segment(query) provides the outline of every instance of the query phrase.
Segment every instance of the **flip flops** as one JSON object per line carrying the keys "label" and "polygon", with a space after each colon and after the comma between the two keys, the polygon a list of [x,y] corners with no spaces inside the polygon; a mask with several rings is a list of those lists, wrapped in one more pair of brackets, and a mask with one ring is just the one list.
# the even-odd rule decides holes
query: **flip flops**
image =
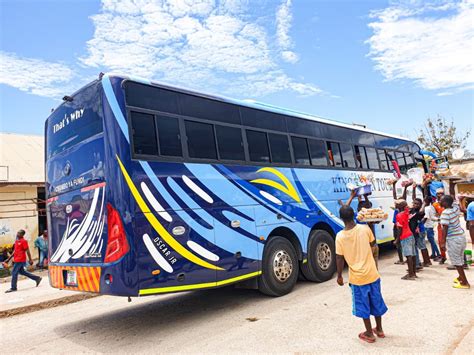
{"label": "flip flops", "polygon": [[405,280],[415,280],[416,277],[412,276],[411,276],[407,274],[407,275],[404,276],[400,279]]}
{"label": "flip flops", "polygon": [[360,339],[368,343],[373,343],[377,340],[375,338],[371,338],[366,335],[365,332],[363,332],[358,335],[359,339]]}
{"label": "flip flops", "polygon": [[470,285],[463,285],[458,282],[459,283],[455,283],[451,286],[454,288],[459,289],[470,289]]}
{"label": "flip flops", "polygon": [[385,338],[385,335],[383,331],[381,332],[378,331],[377,328],[373,328],[372,331],[373,329],[373,333],[377,335],[377,337],[381,338]]}

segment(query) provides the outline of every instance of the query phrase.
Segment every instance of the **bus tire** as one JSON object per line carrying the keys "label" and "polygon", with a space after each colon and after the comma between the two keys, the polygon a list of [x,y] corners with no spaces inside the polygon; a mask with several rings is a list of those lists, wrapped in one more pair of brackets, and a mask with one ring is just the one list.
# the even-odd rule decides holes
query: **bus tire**
{"label": "bus tire", "polygon": [[298,276],[298,260],[296,252],[290,241],[282,237],[276,236],[269,239],[264,249],[262,264],[262,274],[258,280],[258,287],[261,293],[271,296],[282,296],[291,292],[296,283]]}
{"label": "bus tire", "polygon": [[314,282],[323,282],[331,279],[335,271],[336,267],[335,240],[326,230],[315,230],[311,232],[308,244],[307,262],[301,264],[301,271],[307,280]]}

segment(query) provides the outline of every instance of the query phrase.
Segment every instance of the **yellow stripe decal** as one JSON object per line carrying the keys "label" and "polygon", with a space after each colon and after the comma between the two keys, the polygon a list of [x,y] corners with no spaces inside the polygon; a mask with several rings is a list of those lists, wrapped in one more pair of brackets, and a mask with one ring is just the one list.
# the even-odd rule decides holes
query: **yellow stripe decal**
{"label": "yellow stripe decal", "polygon": [[276,169],[268,167],[265,167],[258,170],[257,173],[263,172],[267,172],[275,175],[282,180],[284,186],[281,184],[272,180],[266,179],[257,179],[250,181],[252,183],[266,185],[272,187],[281,191],[291,197],[300,204],[301,200],[296,190],[286,176]]}
{"label": "yellow stripe decal", "polygon": [[378,239],[376,240],[378,244],[384,243],[386,242],[393,241],[394,239],[394,237],[392,236],[389,237],[384,239]]}
{"label": "yellow stripe decal", "polygon": [[143,289],[139,290],[139,295],[146,295],[171,292],[184,291],[198,289],[216,287],[221,286],[242,280],[258,276],[263,273],[260,271],[255,272],[228,279],[215,282],[212,282],[196,284],[177,286],[164,287],[160,288],[155,288]]}
{"label": "yellow stripe decal", "polygon": [[143,199],[118,156],[116,156],[122,172],[127,183],[137,203],[144,215],[155,230],[163,239],[172,248],[183,257],[196,264],[205,268],[215,270],[225,270],[217,266],[211,264],[191,253],[185,248],[167,231],[150,210],[148,206]]}

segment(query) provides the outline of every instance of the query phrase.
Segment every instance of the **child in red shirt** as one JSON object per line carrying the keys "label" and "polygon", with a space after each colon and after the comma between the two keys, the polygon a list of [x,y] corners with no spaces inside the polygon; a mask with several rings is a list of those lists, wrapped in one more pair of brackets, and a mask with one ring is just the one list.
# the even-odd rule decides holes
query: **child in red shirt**
{"label": "child in red shirt", "polygon": [[414,280],[416,277],[416,257],[415,240],[411,230],[409,226],[409,211],[405,200],[396,200],[396,207],[399,212],[396,217],[396,227],[400,229],[399,236],[399,240],[402,250],[403,255],[407,258],[408,274],[402,277],[403,280]]}
{"label": "child in red shirt", "polygon": [[21,274],[35,281],[37,287],[40,283],[43,278],[30,273],[25,269],[26,265],[26,256],[28,256],[29,264],[32,265],[33,261],[29,250],[28,243],[24,238],[25,232],[24,230],[19,230],[17,233],[17,238],[15,242],[14,247],[13,255],[8,258],[4,263],[5,267],[13,256],[14,264],[12,272],[11,288],[4,292],[8,293],[12,292],[17,291],[17,286],[18,274]]}

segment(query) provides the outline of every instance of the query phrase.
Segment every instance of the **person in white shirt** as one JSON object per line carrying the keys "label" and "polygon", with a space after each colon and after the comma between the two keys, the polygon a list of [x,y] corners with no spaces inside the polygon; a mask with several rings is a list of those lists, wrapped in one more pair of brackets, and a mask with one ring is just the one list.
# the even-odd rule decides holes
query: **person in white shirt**
{"label": "person in white shirt", "polygon": [[441,254],[439,249],[435,241],[434,235],[434,231],[435,223],[440,221],[435,210],[431,203],[432,202],[431,197],[425,197],[424,201],[426,206],[425,207],[425,217],[423,220],[427,235],[427,238],[431,246],[432,252],[430,258],[438,262],[441,258]]}

